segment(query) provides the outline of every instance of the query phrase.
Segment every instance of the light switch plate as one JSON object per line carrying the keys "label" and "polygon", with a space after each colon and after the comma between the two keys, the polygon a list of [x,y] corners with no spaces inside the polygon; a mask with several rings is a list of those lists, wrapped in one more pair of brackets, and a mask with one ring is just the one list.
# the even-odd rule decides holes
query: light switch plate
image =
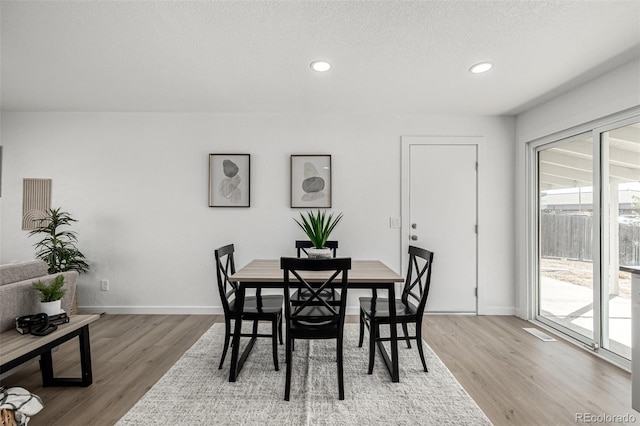
{"label": "light switch plate", "polygon": [[401,226],[401,218],[399,217],[390,217],[390,228],[400,228]]}

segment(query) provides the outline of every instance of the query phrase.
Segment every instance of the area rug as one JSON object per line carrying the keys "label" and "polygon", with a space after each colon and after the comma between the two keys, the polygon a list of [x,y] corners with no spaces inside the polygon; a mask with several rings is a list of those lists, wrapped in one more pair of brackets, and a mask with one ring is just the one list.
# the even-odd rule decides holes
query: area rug
{"label": "area rug", "polygon": [[366,341],[362,348],[358,347],[358,324],[345,324],[344,366],[345,400],[338,400],[335,341],[297,341],[293,359],[291,401],[284,401],[285,373],[284,346],[279,347],[280,371],[274,371],[270,339],[258,339],[236,382],[228,382],[230,350],[223,369],[218,370],[224,331],[223,324],[214,324],[179,360],[118,422],[119,426],[142,425],[381,425],[491,425],[489,420],[430,348],[425,344],[425,355],[429,372],[423,372],[415,343],[410,350],[402,342],[399,348],[400,382],[393,384],[378,351],[373,375],[367,374],[368,352]]}

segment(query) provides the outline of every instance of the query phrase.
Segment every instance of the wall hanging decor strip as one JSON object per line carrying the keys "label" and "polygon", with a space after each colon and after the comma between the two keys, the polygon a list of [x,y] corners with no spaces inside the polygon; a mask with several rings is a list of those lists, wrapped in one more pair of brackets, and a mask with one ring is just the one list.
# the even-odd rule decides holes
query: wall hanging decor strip
{"label": "wall hanging decor strip", "polygon": [[41,179],[25,178],[23,181],[23,207],[22,230],[34,230],[38,225],[38,219],[42,219],[51,205],[51,179]]}

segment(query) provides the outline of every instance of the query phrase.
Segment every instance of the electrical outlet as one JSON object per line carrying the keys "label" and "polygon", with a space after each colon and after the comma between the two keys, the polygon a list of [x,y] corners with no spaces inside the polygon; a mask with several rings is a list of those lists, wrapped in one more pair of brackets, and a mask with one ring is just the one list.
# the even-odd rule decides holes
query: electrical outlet
{"label": "electrical outlet", "polygon": [[101,280],[101,290],[104,291],[109,291],[109,280]]}

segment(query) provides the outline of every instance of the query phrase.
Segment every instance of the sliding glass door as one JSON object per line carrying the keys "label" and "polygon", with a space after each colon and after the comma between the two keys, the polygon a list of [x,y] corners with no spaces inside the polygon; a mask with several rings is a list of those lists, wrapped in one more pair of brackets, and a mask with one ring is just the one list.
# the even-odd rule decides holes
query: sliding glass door
{"label": "sliding glass door", "polygon": [[538,150],[539,232],[538,316],[550,325],[586,343],[593,341],[594,293],[593,236],[593,143],[591,134],[587,133],[553,143]]}
{"label": "sliding glass door", "polygon": [[537,292],[536,319],[609,356],[620,360],[631,359],[631,323],[630,276],[618,269],[625,265],[640,265],[640,124],[636,119],[597,128],[587,132],[540,146],[536,149],[537,199]]}
{"label": "sliding glass door", "polygon": [[627,359],[631,359],[631,278],[629,273],[619,271],[621,266],[640,266],[640,123],[627,125],[600,132],[601,145],[602,207],[602,283],[601,294],[602,302],[601,343],[602,348]]}

